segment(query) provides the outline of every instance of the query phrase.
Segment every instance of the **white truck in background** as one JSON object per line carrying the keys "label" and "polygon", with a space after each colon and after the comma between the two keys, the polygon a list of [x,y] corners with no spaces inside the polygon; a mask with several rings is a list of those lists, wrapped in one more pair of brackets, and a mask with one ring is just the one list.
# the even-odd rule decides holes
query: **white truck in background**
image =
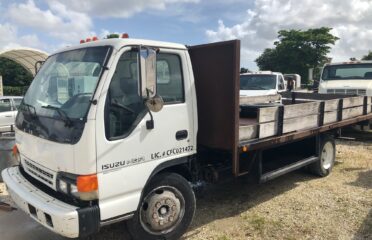
{"label": "white truck in background", "polygon": [[320,79],[319,88],[319,93],[338,94],[355,95],[368,96],[372,96],[372,61],[349,61],[351,62],[330,63],[326,64],[323,68]]}
{"label": "white truck in background", "polygon": [[[324,65],[320,78],[319,85],[319,93],[324,94],[356,95],[365,96],[372,96],[372,61],[350,61],[348,62],[328,63]],[[372,122],[369,122],[370,128],[372,127]]]}
{"label": "white truck in background", "polygon": [[279,72],[263,71],[253,72],[240,74],[240,96],[246,96],[250,97],[257,96],[261,96],[274,95],[284,91],[286,91],[286,85],[284,80],[284,76]]}

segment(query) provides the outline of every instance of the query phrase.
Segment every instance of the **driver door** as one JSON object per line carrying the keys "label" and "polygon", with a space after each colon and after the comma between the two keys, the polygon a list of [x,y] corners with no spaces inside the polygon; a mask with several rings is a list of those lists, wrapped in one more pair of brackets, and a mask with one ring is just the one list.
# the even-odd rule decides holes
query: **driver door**
{"label": "driver door", "polygon": [[[157,56],[157,92],[165,102],[162,111],[149,113],[139,92],[140,75],[139,77],[138,50],[127,48],[116,55],[116,60],[111,68],[115,69],[106,81],[97,111],[97,167],[99,186],[113,186],[100,189],[100,206],[102,219],[110,218],[122,214],[136,210],[143,188],[154,169],[161,163],[184,158],[196,152],[193,116],[192,88],[188,80],[189,80],[186,50],[161,49]],[[151,118],[151,114],[154,121],[154,128],[149,128],[147,123]]]}

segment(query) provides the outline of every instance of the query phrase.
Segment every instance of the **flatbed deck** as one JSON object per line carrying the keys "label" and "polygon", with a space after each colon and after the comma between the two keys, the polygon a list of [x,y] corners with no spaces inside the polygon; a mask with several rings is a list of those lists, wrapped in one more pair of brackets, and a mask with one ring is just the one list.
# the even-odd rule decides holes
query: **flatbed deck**
{"label": "flatbed deck", "polygon": [[[283,106],[265,107],[257,107],[256,118],[240,118],[239,123],[239,147],[243,146],[253,148],[257,148],[268,142],[284,142],[288,139],[298,138],[308,136],[320,132],[338,128],[360,122],[372,119],[372,98],[365,96],[334,96],[334,99],[328,95],[327,100],[317,99],[316,95],[302,94],[298,92],[298,96],[302,99],[298,104],[295,99],[293,104],[284,104]],[[306,102],[301,101],[306,98]],[[247,99],[243,100],[246,104]],[[313,99],[309,99],[312,95]]]}

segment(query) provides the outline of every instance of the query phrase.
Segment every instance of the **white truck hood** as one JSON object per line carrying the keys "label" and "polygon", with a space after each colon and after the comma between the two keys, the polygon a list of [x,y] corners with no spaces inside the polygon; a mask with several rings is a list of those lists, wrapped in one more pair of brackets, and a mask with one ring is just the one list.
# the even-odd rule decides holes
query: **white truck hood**
{"label": "white truck hood", "polygon": [[240,96],[261,96],[272,95],[277,94],[277,91],[275,89],[272,89],[268,90],[240,90]]}
{"label": "white truck hood", "polygon": [[319,88],[322,89],[372,89],[372,80],[328,80],[330,81],[325,81],[321,82]]}
{"label": "white truck hood", "polygon": [[26,160],[32,163],[37,167],[54,172],[66,172],[81,175],[91,174],[96,172],[96,153],[95,142],[94,127],[95,121],[87,121],[82,135],[78,143],[74,144],[75,145],[53,142],[24,132],[16,128],[16,144],[21,155],[22,163]]}

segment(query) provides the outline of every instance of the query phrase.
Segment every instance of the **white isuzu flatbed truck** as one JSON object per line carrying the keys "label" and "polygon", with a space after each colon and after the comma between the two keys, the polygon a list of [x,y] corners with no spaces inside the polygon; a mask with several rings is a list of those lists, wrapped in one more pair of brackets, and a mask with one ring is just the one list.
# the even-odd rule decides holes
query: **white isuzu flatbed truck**
{"label": "white isuzu flatbed truck", "polygon": [[94,41],[67,48],[50,56],[43,65],[28,90],[20,107],[16,120],[16,144],[13,151],[19,162],[19,166],[6,169],[1,173],[13,201],[35,220],[47,228],[59,234],[70,238],[83,237],[97,233],[102,226],[121,221],[126,224],[134,239],[178,239],[187,229],[193,218],[195,210],[195,199],[194,190],[207,182],[215,183],[223,176],[239,177],[251,173],[257,174],[259,182],[265,182],[293,170],[306,167],[317,175],[326,176],[331,171],[335,158],[334,136],[339,128],[372,118],[370,97],[355,97],[315,94],[284,96],[283,105],[249,108],[250,114],[242,114],[240,106],[267,101],[256,97],[239,97],[240,40],[188,47],[178,44],[124,38]]}

